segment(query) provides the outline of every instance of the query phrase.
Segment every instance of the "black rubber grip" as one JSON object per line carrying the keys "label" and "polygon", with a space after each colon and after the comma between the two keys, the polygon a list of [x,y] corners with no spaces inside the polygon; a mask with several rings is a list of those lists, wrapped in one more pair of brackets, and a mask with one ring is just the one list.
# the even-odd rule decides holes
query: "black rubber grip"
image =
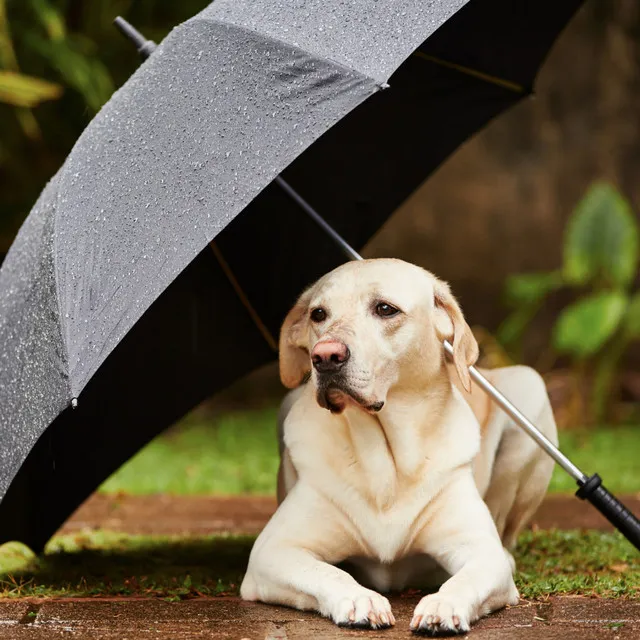
{"label": "black rubber grip", "polygon": [[602,480],[598,474],[594,474],[583,483],[577,483],[581,486],[576,493],[579,498],[587,500],[601,512],[614,527],[619,531],[640,551],[640,520],[609,492],[602,484]]}

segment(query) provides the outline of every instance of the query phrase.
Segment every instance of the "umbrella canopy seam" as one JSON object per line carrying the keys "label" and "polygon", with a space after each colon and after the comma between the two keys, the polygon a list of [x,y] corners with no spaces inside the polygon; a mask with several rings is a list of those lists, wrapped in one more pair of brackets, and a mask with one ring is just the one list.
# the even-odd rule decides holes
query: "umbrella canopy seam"
{"label": "umbrella canopy seam", "polygon": [[480,70],[462,65],[427,54],[422,51],[416,51],[413,55],[424,60],[477,78],[486,82],[491,83],[517,93],[526,94],[528,90],[522,85],[491,74],[486,73]]}
{"label": "umbrella canopy seam", "polygon": [[258,313],[253,306],[219,248],[213,239],[209,244],[220,266],[233,288],[236,294],[257,328],[268,345],[274,352],[278,352],[278,345],[276,340],[260,317]]}
{"label": "umbrella canopy seam", "polygon": [[215,0],[200,15],[205,19],[209,17],[241,25],[297,45],[315,56],[339,61],[350,68],[357,68],[367,75],[377,78],[379,83],[386,83],[397,69],[399,60],[405,60],[446,22],[467,5],[472,0],[397,0],[390,2],[375,0],[299,0],[295,2],[273,2],[269,0]]}
{"label": "umbrella canopy seam", "polygon": [[315,52],[303,48],[298,45],[235,22],[195,16],[184,24],[195,23],[208,23],[223,27],[235,28],[239,31],[260,36],[264,41],[278,44],[291,50],[297,51],[304,55],[339,68],[349,73],[356,73],[363,79],[367,80],[374,84],[380,90],[390,87],[387,83],[379,79],[373,77],[360,69],[350,66],[331,58]]}
{"label": "umbrella canopy seam", "polygon": [[[53,209],[52,222],[51,258],[53,267],[53,276],[55,285],[54,290],[56,307],[58,312],[58,318],[62,319],[63,317],[59,286],[57,255],[57,241],[56,224],[59,207],[60,190],[59,185],[55,197]],[[62,356],[66,369],[64,373],[68,383],[69,395],[67,402],[67,406],[74,404],[73,391],[70,376],[70,354],[63,328],[63,324],[61,320],[58,324],[58,331],[63,352]],[[58,178],[65,168],[63,164],[51,180],[58,179],[58,184],[62,181]]]}

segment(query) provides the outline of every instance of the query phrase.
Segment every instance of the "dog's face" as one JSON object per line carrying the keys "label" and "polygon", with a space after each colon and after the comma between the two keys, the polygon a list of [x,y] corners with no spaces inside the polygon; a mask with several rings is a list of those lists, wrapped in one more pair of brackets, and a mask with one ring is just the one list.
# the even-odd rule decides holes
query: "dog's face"
{"label": "dog's face", "polygon": [[447,338],[454,343],[455,364],[464,386],[470,386],[468,366],[474,363],[478,354],[477,344],[460,310],[447,285],[425,270],[400,260],[380,259],[347,263],[326,275],[302,295],[283,323],[280,338],[280,370],[283,383],[290,388],[297,387],[310,372],[319,405],[339,414],[351,402],[370,412],[377,412],[384,406],[389,390],[399,385],[408,388],[420,388],[441,371],[443,355],[442,341]]}

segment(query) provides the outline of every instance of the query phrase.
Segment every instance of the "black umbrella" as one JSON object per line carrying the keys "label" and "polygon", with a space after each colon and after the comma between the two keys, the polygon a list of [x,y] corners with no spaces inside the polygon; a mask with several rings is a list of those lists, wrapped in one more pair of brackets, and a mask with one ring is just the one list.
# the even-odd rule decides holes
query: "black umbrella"
{"label": "black umbrella", "polygon": [[16,538],[39,550],[68,515],[109,475],[143,445],[204,398],[275,356],[275,337],[284,314],[303,287],[342,261],[340,249],[297,209],[299,196],[326,214],[327,220],[351,245],[361,248],[395,209],[463,141],[499,113],[531,93],[535,74],[554,40],[581,3],[577,0],[542,3],[535,0],[398,0],[394,2],[321,0],[280,3],[269,0],[218,0],[194,18],[176,28],[93,120],[26,220],[0,272],[0,542]]}

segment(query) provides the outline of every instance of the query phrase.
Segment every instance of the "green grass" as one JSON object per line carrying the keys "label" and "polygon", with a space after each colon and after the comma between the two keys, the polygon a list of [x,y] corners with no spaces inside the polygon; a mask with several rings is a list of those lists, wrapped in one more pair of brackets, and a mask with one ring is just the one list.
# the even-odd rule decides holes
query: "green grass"
{"label": "green grass", "polygon": [[207,420],[192,414],[176,428],[157,438],[124,465],[101,486],[100,491],[107,493],[122,492],[139,495],[161,493],[180,495],[228,494],[253,494],[274,495],[278,462],[276,434],[276,409],[242,413],[233,413]]}
{"label": "green grass", "polygon": [[[178,427],[156,439],[127,463],[102,485],[101,492],[141,494],[168,493],[179,495],[228,494],[244,493],[274,495],[278,461],[277,446],[275,434],[276,409],[259,411],[229,414],[218,418],[205,419],[194,413]],[[561,450],[586,473],[599,472],[607,487],[613,492],[632,493],[640,491],[640,425],[605,429],[564,432],[560,434]],[[576,489],[574,481],[560,468],[556,466],[550,487],[550,492],[572,492]]]}
{"label": "green grass", "polygon": [[552,594],[576,594],[609,597],[640,597],[640,554],[620,533],[606,533],[590,531],[527,531],[520,536],[516,556],[518,573],[516,582],[523,598],[542,598]]}
{"label": "green grass", "polygon": [[[634,493],[640,491],[640,425],[625,426],[564,432],[560,433],[560,449],[588,476],[598,471],[608,489],[617,493]],[[574,481],[560,468],[556,465],[549,490],[553,492],[574,492],[577,488]]]}
{"label": "green grass", "polygon": [[51,540],[42,555],[37,558],[24,544],[10,543],[0,546],[0,598],[31,597],[48,597],[135,596],[158,597],[174,600],[200,596],[211,596],[237,593],[254,538],[249,536],[212,535],[195,537],[175,536],[149,536],[131,535],[106,531],[93,531],[79,534],[59,536]]}
{"label": "green grass", "polygon": [[[168,536],[138,536],[97,531],[54,538],[39,559],[22,545],[12,543],[0,547],[0,598],[67,596],[85,597],[98,596],[145,596],[177,600],[201,596],[237,595],[253,539],[249,537],[219,536],[190,537]],[[594,532],[539,531],[522,534],[515,556],[519,570],[517,581],[522,597],[530,599],[542,599],[552,594],[576,594],[623,598],[640,597],[640,556],[620,535]]]}

